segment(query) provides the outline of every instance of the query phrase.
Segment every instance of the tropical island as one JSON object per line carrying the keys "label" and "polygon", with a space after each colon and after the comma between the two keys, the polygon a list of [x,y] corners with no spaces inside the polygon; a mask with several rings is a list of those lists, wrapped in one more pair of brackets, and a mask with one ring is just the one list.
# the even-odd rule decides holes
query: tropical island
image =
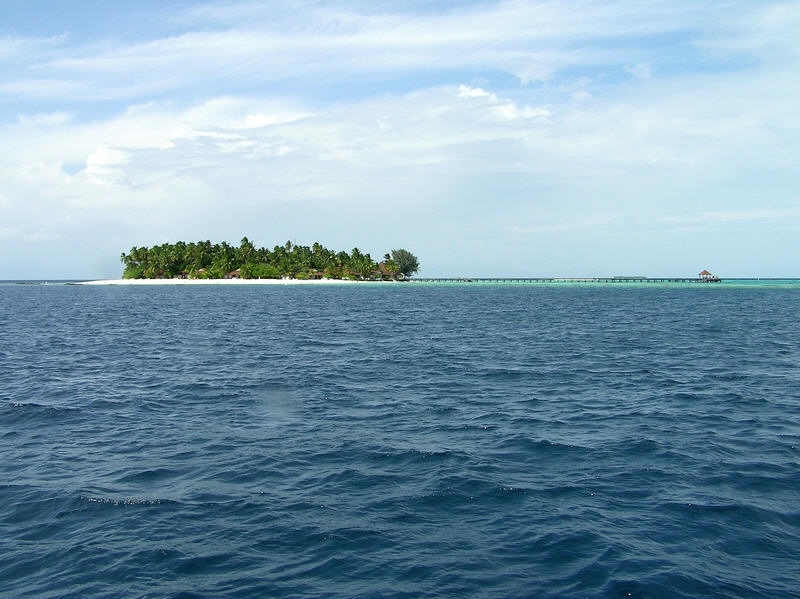
{"label": "tropical island", "polygon": [[224,242],[212,245],[210,241],[166,243],[149,247],[133,247],[128,253],[122,252],[120,259],[124,266],[123,279],[197,279],[201,280],[240,279],[348,280],[359,281],[397,281],[406,279],[419,270],[418,258],[405,249],[390,250],[379,263],[372,259],[369,253],[363,253],[356,247],[350,252],[329,250],[318,242],[310,246],[298,245],[289,241],[272,249],[256,247],[244,236],[237,247]]}

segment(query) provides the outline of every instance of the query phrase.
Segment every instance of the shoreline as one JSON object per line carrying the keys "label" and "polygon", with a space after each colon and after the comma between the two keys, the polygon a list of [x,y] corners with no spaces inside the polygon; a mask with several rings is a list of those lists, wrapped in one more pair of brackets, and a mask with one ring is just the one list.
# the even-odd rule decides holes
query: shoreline
{"label": "shoreline", "polygon": [[400,281],[368,281],[344,279],[310,279],[306,280],[298,279],[112,279],[110,280],[100,280],[75,282],[76,285],[336,285],[367,284],[394,284]]}
{"label": "shoreline", "polygon": [[518,279],[514,278],[496,279],[482,279],[449,278],[445,279],[411,279],[400,281],[390,281],[335,279],[302,280],[298,279],[134,279],[76,280],[52,279],[48,282],[43,280],[12,280],[0,281],[0,284],[33,285],[57,284],[95,286],[155,286],[240,285],[329,286],[353,285],[372,286],[380,284],[415,283],[415,286],[462,285],[478,286],[489,285],[516,286],[529,285],[586,287],[590,286],[637,287],[664,286],[687,287],[743,287],[763,286],[776,287],[800,287],[800,278],[727,278],[719,283],[711,285],[697,282],[697,280],[681,280],[669,279],[663,280],[646,279],[635,281],[616,281],[609,279],[579,278]]}

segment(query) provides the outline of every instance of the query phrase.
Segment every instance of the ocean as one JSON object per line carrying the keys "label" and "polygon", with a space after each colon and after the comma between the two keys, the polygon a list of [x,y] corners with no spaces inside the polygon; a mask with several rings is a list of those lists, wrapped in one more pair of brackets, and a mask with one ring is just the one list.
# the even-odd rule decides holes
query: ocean
{"label": "ocean", "polygon": [[4,598],[138,598],[699,597],[800,597],[800,282],[728,282],[708,285],[435,285],[111,287],[0,284],[0,596]]}

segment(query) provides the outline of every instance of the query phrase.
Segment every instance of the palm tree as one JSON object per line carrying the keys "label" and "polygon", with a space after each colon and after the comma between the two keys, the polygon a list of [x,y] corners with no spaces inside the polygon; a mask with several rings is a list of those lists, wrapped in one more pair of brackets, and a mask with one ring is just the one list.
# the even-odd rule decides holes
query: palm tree
{"label": "palm tree", "polygon": [[[243,237],[238,248],[230,245],[226,241],[212,245],[210,241],[165,243],[149,247],[132,247],[128,253],[122,252],[119,257],[125,268],[124,275],[152,278],[176,275],[208,268],[208,274],[219,277],[237,268],[247,267],[243,274],[258,272],[296,275],[307,272],[311,269],[324,271],[329,276],[339,277],[353,275],[369,278],[379,266],[372,259],[369,253],[362,253],[356,246],[349,254],[344,251],[334,252],[315,242],[312,246],[298,245],[288,240],[283,246],[276,245],[272,251],[265,248],[256,248],[247,237]],[[380,267],[385,274],[409,276],[419,269],[417,258],[405,250],[393,250],[390,254],[385,254]]]}
{"label": "palm tree", "polygon": [[250,262],[253,257],[256,253],[256,250],[253,244],[252,244],[245,235],[240,242],[240,244],[237,258],[242,264]]}

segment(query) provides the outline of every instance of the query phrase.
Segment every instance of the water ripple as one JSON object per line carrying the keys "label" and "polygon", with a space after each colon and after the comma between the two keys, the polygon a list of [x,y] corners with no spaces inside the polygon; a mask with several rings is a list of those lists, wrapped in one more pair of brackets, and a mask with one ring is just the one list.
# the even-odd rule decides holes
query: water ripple
{"label": "water ripple", "polygon": [[475,286],[437,287],[395,285],[339,288],[276,287],[108,288],[0,285],[0,456],[0,596],[33,598],[380,597],[793,597],[800,586],[796,557],[800,549],[800,319],[800,291],[793,287],[760,288]]}

